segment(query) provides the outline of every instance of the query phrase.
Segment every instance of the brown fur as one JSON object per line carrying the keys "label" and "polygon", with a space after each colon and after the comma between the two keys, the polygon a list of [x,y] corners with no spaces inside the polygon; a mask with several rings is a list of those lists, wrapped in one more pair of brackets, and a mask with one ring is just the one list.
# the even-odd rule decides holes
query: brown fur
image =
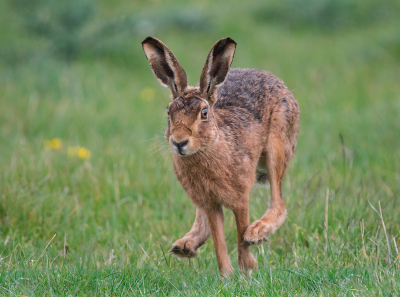
{"label": "brown fur", "polygon": [[[171,252],[180,257],[193,257],[197,255],[196,251],[212,234],[219,270],[224,275],[228,275],[232,270],[224,238],[223,206],[233,211],[236,219],[238,242],[238,257],[240,269],[249,274],[257,267],[257,262],[250,253],[249,246],[263,242],[281,226],[286,216],[286,208],[282,198],[282,181],[289,163],[295,152],[299,118],[299,107],[294,97],[281,80],[269,72],[252,69],[229,69],[233,58],[236,44],[231,38],[222,39],[215,44],[207,58],[198,87],[186,87],[186,74],[175,57],[162,42],[149,36],[143,42],[143,48],[157,78],[171,89],[174,100],[169,105],[170,116],[165,136],[171,147],[175,174],[182,186],[197,208],[195,221],[191,230],[185,236],[174,243]],[[256,179],[261,182],[270,181],[271,203],[263,217],[249,225],[248,207],[250,190]],[[202,119],[201,113],[203,109],[207,109],[207,119]]]}

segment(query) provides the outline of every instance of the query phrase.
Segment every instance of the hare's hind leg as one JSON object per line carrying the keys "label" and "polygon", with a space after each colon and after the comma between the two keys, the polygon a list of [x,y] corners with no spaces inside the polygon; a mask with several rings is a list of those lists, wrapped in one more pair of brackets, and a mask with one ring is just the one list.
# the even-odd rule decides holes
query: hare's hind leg
{"label": "hare's hind leg", "polygon": [[172,247],[170,251],[172,253],[178,257],[184,257],[189,258],[198,256],[196,250],[205,243],[211,234],[211,231],[209,226],[207,217],[203,210],[196,208],[196,217],[193,225],[190,231],[182,238],[173,243]]}
{"label": "hare's hind leg", "polygon": [[268,142],[266,150],[266,163],[268,174],[268,178],[270,183],[271,201],[269,208],[262,217],[262,218],[252,223],[247,229],[244,236],[245,243],[252,245],[259,244],[264,241],[268,241],[267,236],[273,234],[283,223],[286,216],[286,207],[282,197],[282,183],[288,163],[291,157],[291,152],[285,154],[285,143],[282,138],[282,136],[277,133],[271,133],[268,139]]}
{"label": "hare's hind leg", "polygon": [[233,211],[235,216],[237,229],[238,247],[238,261],[240,270],[248,276],[252,275],[251,274],[252,270],[257,269],[257,262],[250,252],[249,245],[244,244],[244,235],[247,228],[249,224],[248,203],[248,196],[246,200],[245,198],[242,205],[238,205]]}

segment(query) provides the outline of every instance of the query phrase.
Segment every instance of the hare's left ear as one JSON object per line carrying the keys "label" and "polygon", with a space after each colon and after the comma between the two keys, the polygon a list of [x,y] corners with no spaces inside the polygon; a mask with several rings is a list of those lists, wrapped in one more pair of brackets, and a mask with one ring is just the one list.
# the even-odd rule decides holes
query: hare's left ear
{"label": "hare's left ear", "polygon": [[143,49],[149,62],[154,74],[163,86],[169,87],[172,93],[173,99],[177,98],[183,91],[187,86],[187,77],[185,72],[183,68],[174,55],[161,41],[153,37],[147,37],[142,43]]}
{"label": "hare's left ear", "polygon": [[222,85],[229,71],[234,55],[236,46],[236,42],[230,38],[224,38],[215,43],[208,56],[205,65],[204,65],[200,79],[200,90],[210,103],[214,104],[216,99],[214,93],[217,88]]}

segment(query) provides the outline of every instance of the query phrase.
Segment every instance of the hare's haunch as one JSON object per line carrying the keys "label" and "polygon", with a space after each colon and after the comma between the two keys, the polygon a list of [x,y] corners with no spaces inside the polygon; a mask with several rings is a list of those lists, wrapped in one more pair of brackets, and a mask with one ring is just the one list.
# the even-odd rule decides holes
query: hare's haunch
{"label": "hare's haunch", "polygon": [[[257,262],[250,253],[249,246],[262,243],[282,225],[286,216],[286,208],[282,198],[282,181],[289,163],[295,152],[299,120],[299,105],[282,81],[269,72],[252,69],[230,69],[236,46],[235,42],[229,38],[221,39],[213,46],[204,65],[198,86],[188,87],[186,73],[172,52],[159,40],[149,36],[142,43],[146,56],[155,75],[162,85],[169,87],[172,93],[172,100],[168,107],[169,120],[165,135],[172,151],[174,170],[180,183],[196,207],[196,217],[192,228],[185,236],[174,243],[170,252],[179,257],[193,257],[197,255],[196,250],[212,235],[220,272],[226,276],[233,270],[227,252],[224,236],[224,225],[223,206],[233,211],[236,220],[238,241],[238,257],[240,269],[249,275],[253,269],[257,269]],[[250,188],[256,182],[270,182],[271,200],[269,208],[261,218],[249,225],[248,203]]]}

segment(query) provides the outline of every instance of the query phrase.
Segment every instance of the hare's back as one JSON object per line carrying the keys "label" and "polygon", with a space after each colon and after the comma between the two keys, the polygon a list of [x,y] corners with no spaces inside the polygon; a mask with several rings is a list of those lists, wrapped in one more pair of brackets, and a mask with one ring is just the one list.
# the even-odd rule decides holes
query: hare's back
{"label": "hare's back", "polygon": [[230,109],[233,107],[243,108],[250,112],[256,119],[262,121],[271,107],[275,105],[283,96],[288,96],[293,97],[282,81],[270,72],[260,70],[235,68],[230,70],[228,75],[223,85],[217,90],[217,101],[215,105],[215,109]]}

